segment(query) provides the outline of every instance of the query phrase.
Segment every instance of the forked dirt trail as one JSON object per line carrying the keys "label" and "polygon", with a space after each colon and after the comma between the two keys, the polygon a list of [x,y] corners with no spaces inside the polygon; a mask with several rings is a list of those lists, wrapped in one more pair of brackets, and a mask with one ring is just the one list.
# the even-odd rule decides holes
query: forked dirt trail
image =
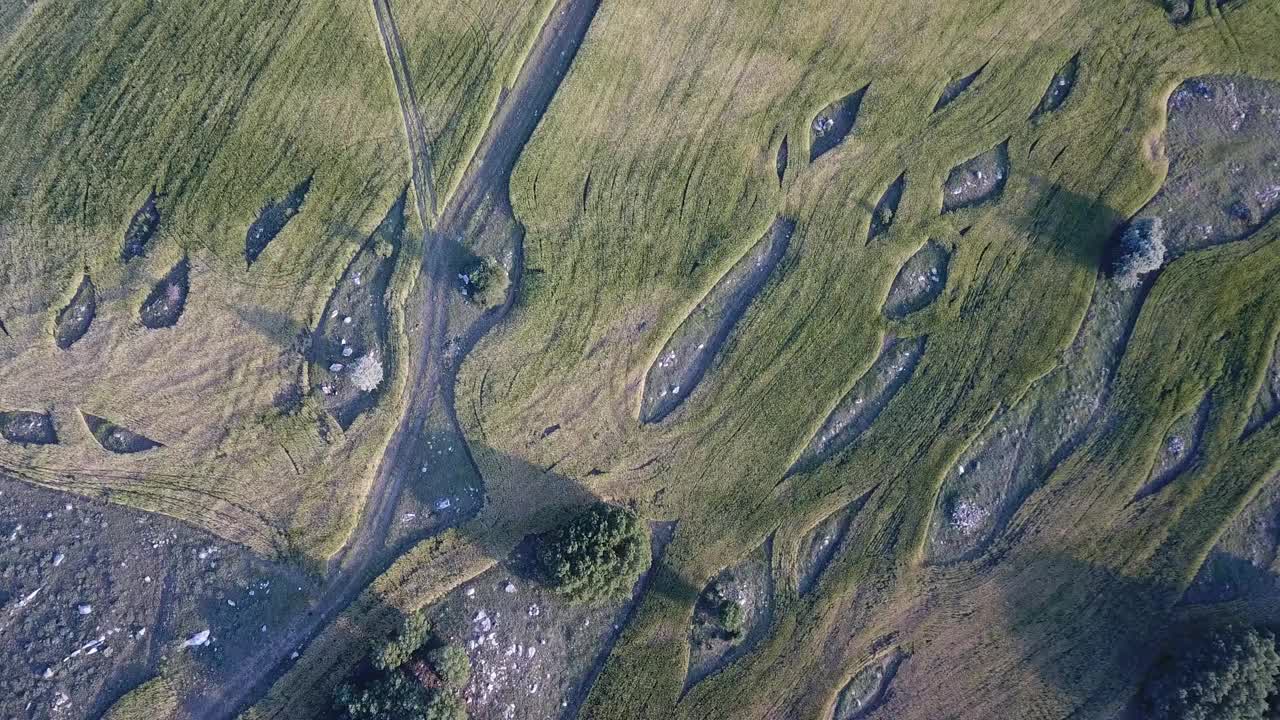
{"label": "forked dirt trail", "polygon": [[[418,344],[411,356],[403,414],[384,453],[370,489],[361,520],[349,543],[330,563],[329,581],[310,612],[295,619],[291,627],[248,659],[230,682],[186,703],[189,715],[200,720],[231,718],[263,694],[286,669],[294,651],[300,650],[329,622],[358,596],[387,561],[381,555],[405,478],[415,463],[415,445],[430,418],[444,416],[456,433],[457,425],[452,405],[454,377],[459,360],[499,318],[491,313],[460,333],[463,343],[451,356],[446,354],[449,333],[447,311],[453,284],[445,250],[446,241],[463,233],[486,197],[492,196],[509,213],[508,182],[516,161],[560,86],[596,13],[601,0],[560,0],[552,9],[512,87],[503,89],[493,118],[455,191],[439,214],[428,141],[409,73],[409,66],[389,0],[372,0],[372,8],[401,107],[411,158],[415,204],[424,226],[423,253],[416,317],[405,318]],[[523,233],[518,227],[512,238],[513,279],[519,279]]]}

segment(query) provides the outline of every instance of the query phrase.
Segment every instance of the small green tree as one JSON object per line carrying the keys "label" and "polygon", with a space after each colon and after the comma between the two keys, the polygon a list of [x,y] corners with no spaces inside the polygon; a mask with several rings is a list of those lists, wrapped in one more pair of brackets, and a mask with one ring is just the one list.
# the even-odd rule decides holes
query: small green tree
{"label": "small green tree", "polygon": [[1245,628],[1227,628],[1210,632],[1200,641],[1178,655],[1163,662],[1147,685],[1145,695],[1152,720],[1262,720],[1268,715],[1269,697],[1276,693],[1280,662],[1273,635],[1268,632]]}
{"label": "small green tree", "polygon": [[471,669],[469,657],[463,649],[455,645],[448,645],[430,651],[428,655],[428,661],[431,667],[444,683],[451,688],[458,689],[464,688],[470,679]]}
{"label": "small green tree", "polygon": [[717,610],[718,620],[730,638],[736,641],[742,637],[745,620],[745,611],[741,603],[733,600],[726,599],[721,602]]}
{"label": "small green tree", "polygon": [[463,268],[459,275],[463,294],[472,302],[485,307],[489,307],[502,302],[505,298],[509,280],[506,271],[494,258],[486,256],[477,258]]}
{"label": "small green tree", "polygon": [[573,602],[595,604],[627,595],[638,578],[648,567],[651,561],[649,536],[646,527],[639,517],[626,509],[599,502],[541,538],[536,549],[537,560],[546,581]]}
{"label": "small green tree", "polygon": [[400,627],[395,636],[374,649],[372,660],[375,667],[382,670],[392,670],[401,666],[410,659],[413,654],[425,644],[430,635],[430,625],[424,613],[418,612],[404,617]]}

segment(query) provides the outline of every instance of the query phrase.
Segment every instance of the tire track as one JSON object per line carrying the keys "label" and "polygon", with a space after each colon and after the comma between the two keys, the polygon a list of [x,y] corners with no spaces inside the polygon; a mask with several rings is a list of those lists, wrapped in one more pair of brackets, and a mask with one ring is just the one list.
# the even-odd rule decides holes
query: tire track
{"label": "tire track", "polygon": [[438,401],[445,417],[470,457],[452,405],[455,376],[462,357],[501,318],[515,297],[523,259],[523,228],[518,227],[512,239],[515,262],[513,289],[501,311],[486,315],[462,333],[461,352],[451,361],[445,351],[450,335],[447,314],[451,284],[444,242],[464,230],[487,196],[500,197],[508,213],[509,175],[568,72],[601,0],[559,0],[548,15],[512,86],[501,91],[498,106],[443,213],[439,213],[426,129],[412,86],[407,56],[388,0],[372,0],[374,19],[385,50],[402,113],[411,161],[414,198],[424,231],[421,276],[419,346],[412,356],[403,414],[385,450],[367,496],[362,517],[348,544],[330,562],[330,579],[309,612],[296,618],[278,638],[245,660],[240,670],[221,686],[187,700],[184,707],[194,720],[220,720],[231,717],[263,695],[285,672],[292,653],[307,644],[361,593],[390,559],[379,562],[403,483],[402,467],[412,466],[419,438]]}

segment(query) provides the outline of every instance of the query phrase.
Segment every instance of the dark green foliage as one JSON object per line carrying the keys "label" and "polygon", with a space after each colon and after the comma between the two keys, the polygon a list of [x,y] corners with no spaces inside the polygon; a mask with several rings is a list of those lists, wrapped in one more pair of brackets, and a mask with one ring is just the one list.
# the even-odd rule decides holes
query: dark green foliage
{"label": "dark green foliage", "polygon": [[462,269],[459,275],[463,294],[472,302],[486,307],[498,304],[504,300],[509,281],[506,271],[495,259],[486,256],[477,258]]}
{"label": "dark green foliage", "polygon": [[448,687],[458,689],[465,687],[470,678],[471,668],[468,656],[462,648],[455,645],[449,645],[429,651],[428,661],[434,671]]}
{"label": "dark green foliage", "polygon": [[726,599],[721,602],[717,610],[718,620],[731,639],[737,640],[742,636],[742,632],[745,621],[745,612],[741,603]]}
{"label": "dark green foliage", "polygon": [[420,648],[425,644],[430,634],[430,625],[423,613],[415,613],[405,617],[397,635],[379,647],[374,648],[372,659],[374,666],[382,670],[390,670],[402,666]]}
{"label": "dark green foliage", "polygon": [[466,720],[468,716],[465,707],[459,698],[451,692],[440,692],[432,696],[427,706],[424,716],[424,720]]}
{"label": "dark green foliage", "polygon": [[[341,720],[415,720],[428,717],[428,695],[423,688],[401,672],[391,671],[370,682],[358,687],[347,684],[340,686],[335,695],[335,706]],[[446,715],[438,715],[434,717],[451,717]]]}
{"label": "dark green foliage", "polygon": [[637,578],[648,568],[651,560],[649,537],[643,522],[633,512],[600,502],[541,538],[537,548],[537,560],[546,581],[574,602],[593,604],[628,595]]}
{"label": "dark green foliage", "polygon": [[1245,628],[1228,628],[1208,633],[1202,640],[1161,664],[1148,684],[1145,695],[1152,720],[1261,720],[1267,716],[1269,696],[1275,693],[1277,675],[1280,671],[1280,660],[1272,633]]}

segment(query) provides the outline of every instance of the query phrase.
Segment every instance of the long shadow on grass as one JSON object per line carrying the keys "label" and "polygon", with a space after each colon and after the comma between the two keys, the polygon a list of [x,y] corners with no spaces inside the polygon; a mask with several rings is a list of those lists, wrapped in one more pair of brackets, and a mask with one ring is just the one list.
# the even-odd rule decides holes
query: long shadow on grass
{"label": "long shadow on grass", "polygon": [[[1013,665],[1033,671],[1040,681],[1069,698],[1073,706],[1072,717],[1099,717],[1107,710],[1130,702],[1153,664],[1178,634],[1171,611],[1179,596],[1176,588],[1140,578],[1129,577],[1060,552],[1045,552],[1011,563],[995,578],[1004,627],[973,630],[994,644],[994,653]],[[1007,637],[1013,646],[1001,648],[1000,637]],[[983,659],[973,657],[980,667]],[[1013,677],[1009,686],[1019,685]]]}
{"label": "long shadow on grass", "polygon": [[1030,178],[1030,183],[1040,191],[1040,198],[1030,212],[1013,217],[1014,222],[1036,242],[1048,242],[1059,256],[1076,264],[1091,268],[1100,268],[1105,272],[1110,248],[1116,232],[1126,221],[1125,217],[1095,197],[1087,196],[1065,188],[1058,184],[1039,176]]}

